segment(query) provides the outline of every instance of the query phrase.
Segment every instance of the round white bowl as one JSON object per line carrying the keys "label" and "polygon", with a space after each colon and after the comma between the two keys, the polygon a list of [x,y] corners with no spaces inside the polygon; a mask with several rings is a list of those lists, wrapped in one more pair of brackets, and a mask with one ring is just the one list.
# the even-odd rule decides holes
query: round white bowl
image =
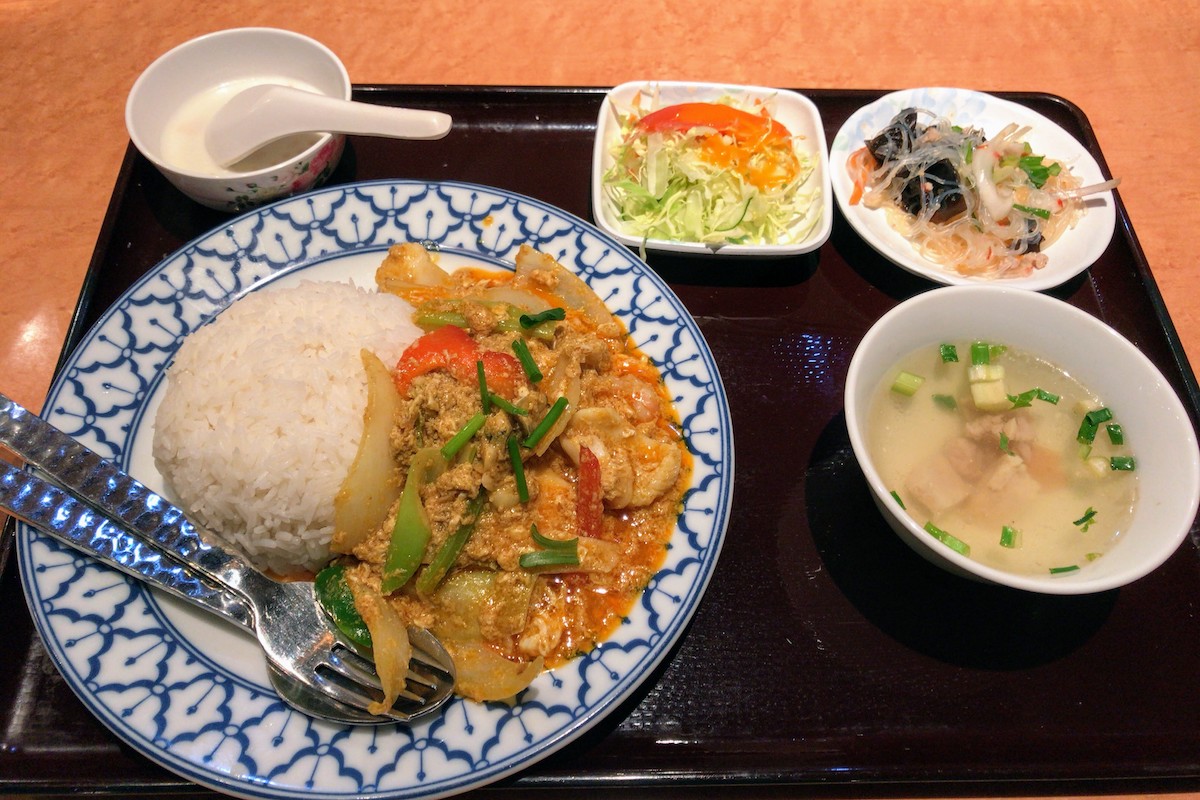
{"label": "round white bowl", "polygon": [[[959,575],[1033,592],[1064,595],[1097,592],[1123,586],[1155,570],[1175,552],[1190,530],[1200,506],[1200,452],[1188,412],[1160,371],[1129,341],[1096,318],[1058,299],[1026,290],[989,285],[944,287],[913,297],[890,310],[867,332],[850,362],[845,391],[845,413],[851,444],[875,501],[890,525],[911,548],[933,563]],[[1043,576],[1018,575],[993,568],[963,556],[936,540],[900,507],[883,481],[866,446],[866,429],[873,395],[901,358],[917,349],[953,339],[977,339],[1003,343],[1033,353],[1066,370],[1117,412],[1138,460],[1139,493],[1130,527],[1104,556],[1073,572]]]}
{"label": "round white bowl", "polygon": [[341,157],[346,139],[342,134],[323,134],[310,147],[283,162],[250,172],[201,173],[173,164],[163,156],[163,131],[184,102],[217,86],[254,77],[282,78],[302,82],[334,98],[350,100],[352,86],[347,70],[335,54],[321,43],[301,34],[273,28],[241,28],[212,32],[178,45],[151,63],[134,83],[127,100],[125,114],[127,130],[135,146],[180,191],[201,204],[222,211],[237,212],[317,186],[326,179]]}

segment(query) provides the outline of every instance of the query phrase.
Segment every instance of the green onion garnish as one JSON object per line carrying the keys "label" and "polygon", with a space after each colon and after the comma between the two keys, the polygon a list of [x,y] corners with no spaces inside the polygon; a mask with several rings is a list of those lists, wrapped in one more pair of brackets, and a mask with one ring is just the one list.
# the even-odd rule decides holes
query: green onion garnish
{"label": "green onion garnish", "polygon": [[1124,445],[1124,438],[1122,426],[1118,423],[1108,423],[1106,429],[1110,442],[1116,446]]}
{"label": "green onion garnish", "polygon": [[560,307],[556,307],[534,314],[523,314],[519,317],[520,325],[526,329],[532,328],[544,322],[552,320],[559,321],[565,319],[565,310]]}
{"label": "green onion garnish", "polygon": [[1028,206],[1014,203],[1012,208],[1021,212],[1044,219],[1049,219],[1052,213],[1047,209]]}
{"label": "green onion garnish", "polygon": [[526,374],[531,382],[536,383],[542,380],[543,376],[532,356],[527,345],[523,339],[518,338],[513,341],[512,347]]}
{"label": "green onion garnish", "polygon": [[563,540],[552,539],[544,536],[538,531],[536,524],[532,524],[530,532],[533,539],[543,550],[522,554],[519,559],[519,564],[524,568],[531,568],[555,565],[576,565],[580,563],[578,553],[578,538]]}
{"label": "green onion garnish", "polygon": [[1000,450],[1009,455],[1016,455],[1011,448],[1010,440],[1006,433],[1005,434],[1002,430],[999,435],[999,442]]}
{"label": "green onion garnish", "polygon": [[528,415],[529,411],[510,402],[503,397],[494,393],[489,393],[489,400],[491,404],[510,414],[521,416]]}
{"label": "green onion garnish", "polygon": [[472,534],[487,502],[487,492],[483,490],[468,502],[467,510],[460,525],[443,543],[427,567],[417,577],[415,585],[419,593],[427,595],[434,590],[449,571]]}
{"label": "green onion garnish", "polygon": [[935,394],[933,397],[933,401],[939,405],[950,410],[956,409],[957,405],[955,398],[951,395],[939,394]]}
{"label": "green onion garnish", "polygon": [[519,445],[515,436],[509,436],[507,440],[507,449],[513,469],[517,488],[518,498],[521,503],[526,503],[529,499],[528,487],[519,450]]}
{"label": "green onion garnish", "polygon": [[1016,395],[1005,395],[1012,405],[1012,409],[1027,407],[1031,406],[1033,400],[1036,396],[1036,388]]}
{"label": "green onion garnish", "polygon": [[477,376],[481,399],[482,410],[485,415],[491,412],[491,406],[490,393],[487,386],[484,365],[482,360],[477,360],[476,364],[477,370]]}
{"label": "green onion garnish", "polygon": [[551,407],[545,416],[529,435],[523,443],[526,448],[534,448],[553,426],[566,408],[568,404],[567,397],[559,397]]}
{"label": "green onion garnish", "polygon": [[541,567],[565,565],[578,565],[580,562],[577,554],[550,550],[542,550],[522,554],[519,558],[519,564],[522,568],[533,569]]}
{"label": "green onion garnish", "polygon": [[899,495],[895,490],[890,491],[891,496],[903,510],[906,510],[906,507],[903,501]]}
{"label": "green onion garnish", "polygon": [[901,371],[894,380],[890,390],[906,396],[912,396],[924,381],[923,377],[914,374],[906,371]]}
{"label": "green onion garnish", "polygon": [[545,549],[564,550],[575,550],[577,545],[577,538],[568,539],[564,540],[554,539],[544,536],[537,528],[536,524],[532,524],[530,533],[534,541],[540,546]]}
{"label": "green onion garnish", "polygon": [[1051,404],[1056,404],[1060,401],[1060,396],[1046,391],[1040,388],[1034,388],[1021,393],[1017,395],[1007,395],[1007,397],[1012,404],[1014,409],[1031,406],[1034,399],[1042,400]]}
{"label": "green onion garnish", "polygon": [[1081,423],[1079,431],[1077,435],[1077,441],[1084,443],[1089,443],[1093,441],[1099,428],[1099,425],[1112,419],[1112,412],[1106,408],[1101,408],[1089,412],[1085,415]]}
{"label": "green onion garnish", "polygon": [[1059,574],[1072,572],[1080,569],[1079,565],[1070,565],[1066,566],[1054,567],[1049,568],[1050,574]]}
{"label": "green onion garnish", "polygon": [[1110,468],[1115,471],[1135,471],[1135,459],[1130,456],[1114,456],[1110,458]]}
{"label": "green onion garnish", "polygon": [[1021,541],[1021,536],[1020,531],[1011,526],[1003,525],[1000,541],[1000,546],[1011,549],[1020,547]]}
{"label": "green onion garnish", "polygon": [[1027,155],[1021,157],[1018,162],[1019,168],[1026,172],[1031,182],[1035,187],[1040,189],[1050,177],[1059,174],[1062,166],[1056,162],[1047,165],[1043,163],[1043,156],[1037,155]]}
{"label": "green onion garnish", "polygon": [[987,343],[983,342],[973,342],[970,347],[971,363],[974,366],[986,365],[990,363],[990,349]]}
{"label": "green onion garnish", "polygon": [[476,413],[441,449],[441,454],[447,461],[451,460],[485,423],[486,415],[482,413]]}
{"label": "green onion garnish", "polygon": [[966,556],[970,555],[970,549],[969,545],[956,537],[937,527],[932,522],[928,522],[924,525],[924,529],[936,539],[960,554]]}
{"label": "green onion garnish", "polygon": [[1093,523],[1097,513],[1095,509],[1089,506],[1083,516],[1073,522],[1074,525],[1080,527],[1081,531],[1086,532]]}
{"label": "green onion garnish", "polygon": [[952,344],[941,344],[939,348],[939,352],[941,360],[944,363],[958,362],[959,359],[956,346]]}

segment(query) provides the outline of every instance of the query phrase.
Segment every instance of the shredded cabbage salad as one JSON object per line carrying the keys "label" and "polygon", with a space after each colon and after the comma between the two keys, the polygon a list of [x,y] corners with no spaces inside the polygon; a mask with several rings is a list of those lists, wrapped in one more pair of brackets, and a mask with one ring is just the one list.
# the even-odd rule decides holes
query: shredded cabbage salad
{"label": "shredded cabbage salad", "polygon": [[727,95],[712,103],[686,103],[642,110],[640,94],[629,111],[619,114],[621,138],[611,151],[615,162],[602,177],[604,193],[623,228],[630,236],[702,243],[717,249],[725,244],[787,244],[802,241],[820,222],[822,200],[813,156],[798,145],[800,140],[770,115],[768,105],[760,101],[748,103]]}

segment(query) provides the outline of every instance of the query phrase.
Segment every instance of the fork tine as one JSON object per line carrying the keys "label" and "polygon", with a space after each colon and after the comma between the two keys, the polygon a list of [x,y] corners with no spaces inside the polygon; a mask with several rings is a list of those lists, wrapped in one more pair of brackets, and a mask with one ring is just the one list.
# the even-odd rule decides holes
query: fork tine
{"label": "fork tine", "polygon": [[382,685],[373,663],[363,658],[352,651],[342,648],[335,648],[329,652],[325,665],[348,680],[361,684],[373,690],[382,692]]}
{"label": "fork tine", "polygon": [[[400,696],[416,701],[439,689],[447,678],[453,679],[454,675],[442,665],[436,655],[415,647],[406,676],[406,686],[413,685],[420,688],[421,692],[412,692],[407,689]],[[382,695],[382,685],[373,663],[349,649],[335,648],[329,652],[325,666],[345,679]]]}
{"label": "fork tine", "polygon": [[[322,692],[351,708],[364,709],[369,703],[382,701],[383,697],[382,691],[375,692],[368,687],[355,681],[347,680],[339,672],[321,669],[315,672],[315,680]],[[410,721],[416,712],[427,713],[429,696],[409,691],[405,689],[398,696],[392,708],[384,711],[379,715],[400,721]],[[405,703],[411,704],[412,712],[403,710]]]}

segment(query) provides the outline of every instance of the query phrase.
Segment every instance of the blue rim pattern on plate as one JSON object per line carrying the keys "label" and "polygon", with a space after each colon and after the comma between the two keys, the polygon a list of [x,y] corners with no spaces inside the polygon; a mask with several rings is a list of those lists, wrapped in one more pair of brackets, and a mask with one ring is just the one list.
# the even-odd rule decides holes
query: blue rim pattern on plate
{"label": "blue rim pattern on plate", "polygon": [[[186,620],[172,602],[20,524],[16,535],[23,587],[40,635],[71,688],[100,720],[137,751],[193,782],[243,797],[436,798],[476,788],[527,767],[581,735],[633,692],[664,658],[693,614],[712,574],[723,542],[731,502],[734,459],[729,405],[716,365],[698,327],[669,287],[628,249],[575,216],[528,197],[473,184],[379,181],[330,188],[277,203],[244,215],[182,247],[135,283],[101,318],[70,357],[49,393],[44,415],[56,425],[158,489],[161,481],[147,455],[154,399],[166,366],[183,337],[246,292],[267,287],[277,279],[350,279],[367,286],[386,247],[395,241],[424,241],[478,263],[508,263],[522,242],[549,253],[582,276],[626,325],[634,341],[655,361],[672,393],[694,461],[694,477],[664,564],[614,635],[590,653],[540,677],[518,705],[454,702],[441,714],[410,727],[349,728],[311,720],[285,706],[270,689],[256,644],[214,619]],[[213,647],[212,636],[232,636],[228,647]]]}

